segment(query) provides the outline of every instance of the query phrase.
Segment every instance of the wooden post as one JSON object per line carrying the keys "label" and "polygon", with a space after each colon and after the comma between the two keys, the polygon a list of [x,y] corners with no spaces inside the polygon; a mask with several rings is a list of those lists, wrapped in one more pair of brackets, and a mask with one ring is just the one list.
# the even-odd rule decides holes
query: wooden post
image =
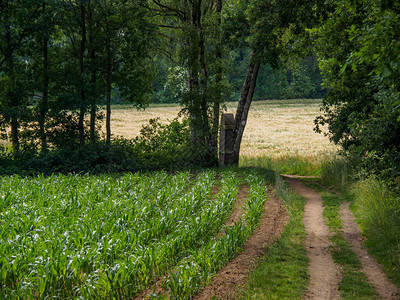
{"label": "wooden post", "polygon": [[230,163],[232,160],[232,156],[234,144],[234,138],[235,120],[233,114],[222,114],[221,118],[220,135],[219,159],[219,165],[222,166],[230,165]]}

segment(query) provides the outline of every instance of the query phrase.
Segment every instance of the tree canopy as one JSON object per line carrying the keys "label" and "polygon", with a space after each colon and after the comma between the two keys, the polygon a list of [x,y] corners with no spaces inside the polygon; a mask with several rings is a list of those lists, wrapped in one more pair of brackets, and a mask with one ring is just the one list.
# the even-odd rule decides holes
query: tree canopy
{"label": "tree canopy", "polygon": [[[151,83],[153,71],[151,59],[151,48],[154,38],[154,28],[148,20],[143,1],[92,1],[88,0],[74,1],[55,0],[51,1],[34,0],[30,1],[0,1],[0,38],[1,42],[0,55],[0,80],[1,84],[0,105],[3,130],[9,126],[14,153],[18,152],[22,141],[23,147],[37,147],[40,141],[41,149],[73,143],[77,141],[80,146],[85,145],[88,136],[92,143],[98,138],[97,128],[98,107],[104,97],[116,84],[124,98],[141,106],[147,103],[151,95]],[[84,124],[88,113],[89,125]]]}
{"label": "tree canopy", "polygon": [[[52,150],[68,147],[76,149],[103,142],[98,129],[102,117],[99,113],[100,105],[106,104],[106,135],[104,140],[109,148],[112,142],[111,123],[111,104],[113,95],[144,108],[153,96],[160,101],[179,101],[186,119],[179,125],[174,121],[170,126],[164,127],[156,122],[151,123],[143,139],[134,143],[153,149],[150,142],[162,137],[165,142],[167,133],[184,134],[187,140],[184,144],[193,159],[204,165],[217,164],[219,121],[222,104],[234,96],[238,102],[235,120],[233,165],[238,162],[241,141],[253,98],[275,95],[277,97],[324,96],[323,115],[316,119],[316,131],[320,132],[320,126],[328,125],[330,139],[343,147],[344,151],[354,154],[376,173],[395,178],[399,173],[399,110],[400,102],[398,81],[400,69],[399,59],[400,7],[399,1],[375,0],[371,1],[351,0],[312,1],[254,0],[239,1],[221,0],[134,0],[51,0],[10,1],[2,0],[0,4],[0,117],[3,136],[10,139],[13,154],[27,150],[42,154]],[[323,88],[318,84],[323,80]]]}
{"label": "tree canopy", "polygon": [[400,74],[398,37],[400,32],[400,6],[398,1],[380,1],[333,1],[329,8],[327,17],[323,23],[312,31],[315,42],[315,48],[318,55],[324,80],[324,85],[328,92],[323,103],[324,115],[319,117],[316,121],[316,128],[319,132],[319,126],[327,123],[331,140],[362,159],[366,169],[389,178],[396,178],[400,173],[400,142],[400,99],[398,79]]}

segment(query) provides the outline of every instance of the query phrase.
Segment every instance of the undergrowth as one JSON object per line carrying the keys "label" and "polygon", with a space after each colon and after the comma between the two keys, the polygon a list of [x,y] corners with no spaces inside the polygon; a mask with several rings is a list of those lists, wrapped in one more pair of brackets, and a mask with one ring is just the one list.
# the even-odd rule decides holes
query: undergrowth
{"label": "undergrowth", "polygon": [[113,138],[109,144],[102,140],[82,145],[77,144],[74,140],[63,139],[46,150],[41,150],[35,145],[21,149],[16,153],[12,153],[8,147],[0,147],[0,175],[16,175],[29,176],[43,174],[41,175],[80,173],[96,174],[167,170],[171,171],[184,170],[191,170],[217,166],[217,160],[216,153],[207,148],[200,146],[194,146],[190,138],[190,131],[187,121],[172,120],[169,124],[164,125],[157,119],[152,119],[141,131],[141,135],[133,139]]}
{"label": "undergrowth", "polygon": [[321,183],[325,186],[333,188],[338,191],[343,191],[360,175],[358,174],[359,170],[358,161],[354,158],[342,156],[335,156],[328,160],[325,160],[322,165],[321,176]]}

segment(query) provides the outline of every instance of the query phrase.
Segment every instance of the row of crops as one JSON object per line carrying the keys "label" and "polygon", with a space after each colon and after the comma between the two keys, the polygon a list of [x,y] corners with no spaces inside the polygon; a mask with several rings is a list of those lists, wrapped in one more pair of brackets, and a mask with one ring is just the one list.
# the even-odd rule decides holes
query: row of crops
{"label": "row of crops", "polygon": [[[0,178],[0,298],[26,298],[30,299],[59,298],[133,298],[152,286],[157,279],[162,278],[162,286],[171,298],[189,298],[208,282],[218,269],[235,255],[257,225],[266,196],[264,178],[253,171],[240,171],[226,170],[218,174],[214,171],[205,171],[194,176],[187,171],[172,175],[165,172],[128,174],[113,177],[77,175],[28,178],[14,177]],[[224,225],[233,208],[241,184],[248,184],[251,188],[244,203],[242,219],[231,226]],[[219,186],[218,193],[212,193],[214,186]]]}

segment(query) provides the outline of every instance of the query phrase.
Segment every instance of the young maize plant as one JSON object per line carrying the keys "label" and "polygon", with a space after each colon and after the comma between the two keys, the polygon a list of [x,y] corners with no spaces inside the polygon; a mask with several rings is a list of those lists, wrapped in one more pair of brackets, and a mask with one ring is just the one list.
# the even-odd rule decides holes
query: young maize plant
{"label": "young maize plant", "polygon": [[[1,229],[0,242],[1,261],[0,266],[0,275],[1,291],[4,296],[30,298],[42,298],[46,296],[74,297],[92,293],[109,293],[104,282],[110,285],[107,272],[113,275],[118,271],[118,278],[127,278],[133,271],[123,267],[119,268],[119,261],[131,256],[136,245],[150,243],[155,239],[162,237],[166,234],[155,230],[150,218],[159,213],[160,219],[164,211],[180,205],[174,201],[184,194],[189,184],[190,174],[186,172],[171,176],[161,172],[152,174],[130,174],[117,178],[81,176],[54,176],[47,178],[38,177],[33,179],[14,177],[2,178],[0,192],[1,205],[0,214]],[[154,220],[154,224],[161,223]]]}
{"label": "young maize plant", "polygon": [[[0,297],[32,299],[53,298],[132,298],[148,287],[159,277],[169,274],[165,286],[169,288],[171,297],[187,298],[194,294],[227,261],[232,258],[257,224],[265,196],[262,179],[251,173],[245,175],[251,188],[242,221],[228,228],[222,228],[234,205],[240,181],[236,172],[230,171],[222,172],[218,184],[220,188],[217,195],[212,195],[212,188],[216,184],[215,171],[200,172],[194,180],[189,172],[183,172],[172,175],[165,172],[127,174],[119,176],[57,175],[47,177],[23,178],[16,176],[0,177]],[[225,234],[217,240],[213,239],[222,230]]]}
{"label": "young maize plant", "polygon": [[[250,187],[250,192],[246,201],[241,220],[228,228],[224,228],[224,235],[216,240],[212,239],[200,248],[191,252],[189,256],[182,260],[174,271],[170,272],[163,285],[164,289],[169,291],[168,297],[174,299],[189,299],[199,291],[223,265],[234,257],[240,249],[240,248],[255,229],[258,223],[263,210],[263,206],[266,199],[265,188],[265,180],[260,176],[254,172],[250,172],[244,177],[245,181]],[[229,178],[237,174],[229,174]]]}

